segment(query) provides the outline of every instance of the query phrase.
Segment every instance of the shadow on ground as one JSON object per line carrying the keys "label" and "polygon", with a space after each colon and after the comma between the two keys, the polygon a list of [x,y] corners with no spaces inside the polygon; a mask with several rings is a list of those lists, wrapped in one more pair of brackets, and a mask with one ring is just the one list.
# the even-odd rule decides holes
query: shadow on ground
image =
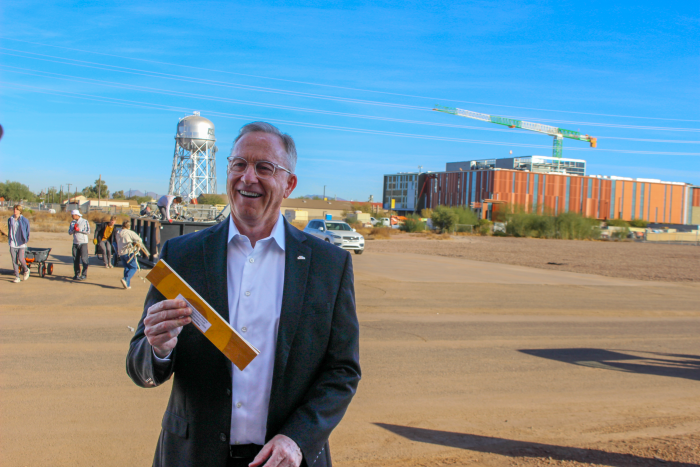
{"label": "shadow on ground", "polygon": [[587,464],[618,467],[623,467],[660,465],[672,467],[697,467],[698,464],[662,460],[658,459],[592,449],[588,449],[528,442],[476,435],[450,432],[380,423],[375,423],[375,425],[412,441],[463,449],[476,452],[488,453],[512,457],[523,457],[573,461]]}
{"label": "shadow on ground", "polygon": [[[611,351],[602,349],[586,348],[568,348],[566,349],[522,349],[518,351],[533,356],[577,365],[610,370],[652,375],[673,377],[700,381],[700,356],[634,351]],[[633,352],[634,354],[622,353],[624,352]]]}

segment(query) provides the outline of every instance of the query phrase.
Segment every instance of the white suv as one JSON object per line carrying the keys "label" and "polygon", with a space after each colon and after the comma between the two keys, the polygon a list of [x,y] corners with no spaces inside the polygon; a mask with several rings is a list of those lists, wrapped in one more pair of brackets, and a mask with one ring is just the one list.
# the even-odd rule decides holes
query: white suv
{"label": "white suv", "polygon": [[349,226],[346,222],[338,221],[326,221],[317,219],[309,222],[303,231],[315,236],[327,242],[348,250],[352,250],[357,254],[362,254],[364,250],[364,237]]}

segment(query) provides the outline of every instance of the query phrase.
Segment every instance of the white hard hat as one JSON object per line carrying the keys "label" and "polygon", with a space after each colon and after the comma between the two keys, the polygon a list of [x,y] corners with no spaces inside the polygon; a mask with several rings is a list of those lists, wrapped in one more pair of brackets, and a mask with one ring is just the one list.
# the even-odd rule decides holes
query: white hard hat
{"label": "white hard hat", "polygon": [[71,213],[71,215],[77,215],[81,217],[82,217],[82,215],[79,210],[72,210]]}

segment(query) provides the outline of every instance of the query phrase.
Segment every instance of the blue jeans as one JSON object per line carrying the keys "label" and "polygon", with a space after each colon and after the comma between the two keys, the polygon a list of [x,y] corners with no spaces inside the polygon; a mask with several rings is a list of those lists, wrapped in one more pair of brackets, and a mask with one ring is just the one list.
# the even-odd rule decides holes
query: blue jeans
{"label": "blue jeans", "polygon": [[127,285],[130,286],[130,280],[135,274],[138,268],[136,256],[134,255],[130,262],[129,259],[132,255],[122,255],[121,260],[124,265],[124,279]]}

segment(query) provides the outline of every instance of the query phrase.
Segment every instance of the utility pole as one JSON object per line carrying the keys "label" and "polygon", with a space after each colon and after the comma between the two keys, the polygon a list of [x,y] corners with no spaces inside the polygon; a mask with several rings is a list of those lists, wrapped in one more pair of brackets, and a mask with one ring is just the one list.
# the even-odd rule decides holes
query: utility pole
{"label": "utility pole", "polygon": [[324,201],[326,198],[326,185],[324,185],[323,196]]}
{"label": "utility pole", "polygon": [[98,185],[98,207],[100,206],[101,202],[101,174],[99,174]]}
{"label": "utility pole", "polygon": [[68,198],[68,204],[70,204],[70,186],[72,185],[71,183],[67,183],[68,188],[67,192]]}

